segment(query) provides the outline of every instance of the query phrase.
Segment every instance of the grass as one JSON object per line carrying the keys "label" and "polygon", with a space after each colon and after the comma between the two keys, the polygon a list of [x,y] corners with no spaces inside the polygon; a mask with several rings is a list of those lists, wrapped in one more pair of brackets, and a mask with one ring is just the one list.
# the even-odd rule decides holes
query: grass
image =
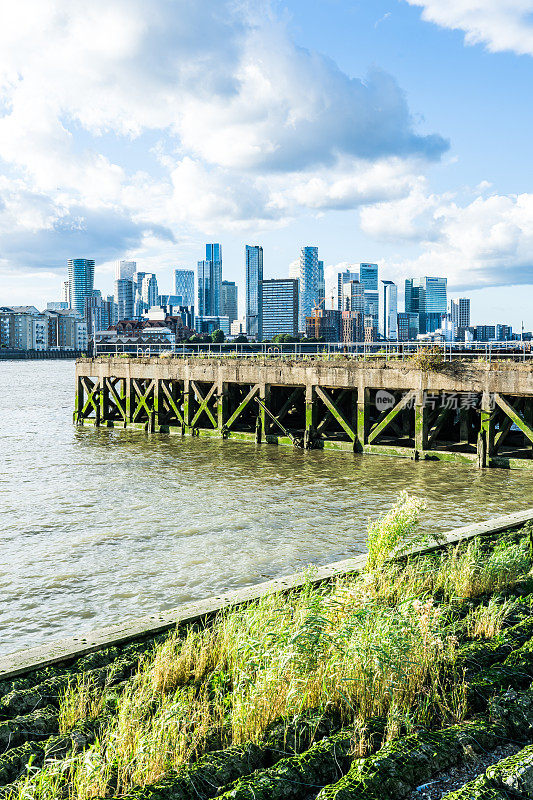
{"label": "grass", "polygon": [[[367,721],[380,717],[385,721],[385,741],[396,737],[403,730],[456,722],[466,713],[464,680],[453,668],[458,643],[446,614],[446,603],[457,598],[474,598],[506,588],[527,575],[531,565],[528,540],[506,542],[489,552],[477,540],[441,554],[391,562],[386,559],[423,540],[416,527],[422,503],[403,494],[394,508],[369,526],[369,568],[362,574],[316,588],[309,577],[301,591],[267,596],[248,606],[229,609],[207,626],[172,635],[142,662],[136,674],[112,697],[83,678],[68,689],[61,701],[61,729],[66,732],[82,720],[100,716],[112,705],[113,709],[96,742],[82,752],[29,773],[17,788],[16,800],[79,800],[121,796],[136,786],[146,786],[208,751],[242,743],[264,741],[276,723],[287,725],[301,718],[334,719],[338,725],[353,726],[355,752],[364,752]],[[471,611],[462,628],[471,639],[496,637],[513,609],[513,603],[491,601]]]}

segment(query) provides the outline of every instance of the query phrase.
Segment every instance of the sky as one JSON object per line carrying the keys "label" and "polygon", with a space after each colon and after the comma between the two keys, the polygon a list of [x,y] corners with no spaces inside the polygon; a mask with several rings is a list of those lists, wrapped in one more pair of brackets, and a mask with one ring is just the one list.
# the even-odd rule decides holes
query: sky
{"label": "sky", "polygon": [[303,245],[316,245],[326,266],[328,306],[336,271],[360,262],[378,262],[381,278],[397,281],[402,295],[404,277],[427,275],[447,276],[450,297],[471,296],[473,324],[510,322],[516,330],[533,328],[533,164],[530,156],[533,122],[533,0],[194,0],[21,0],[0,4],[0,305],[33,303],[39,307],[59,298],[68,258],[95,258],[95,286],[111,294],[116,259],[136,259],[139,270],[156,272],[161,293],[171,292],[173,268],[194,268],[209,241],[222,242],[224,278],[238,282],[243,305],[244,244],[263,244],[265,277],[285,276]]}

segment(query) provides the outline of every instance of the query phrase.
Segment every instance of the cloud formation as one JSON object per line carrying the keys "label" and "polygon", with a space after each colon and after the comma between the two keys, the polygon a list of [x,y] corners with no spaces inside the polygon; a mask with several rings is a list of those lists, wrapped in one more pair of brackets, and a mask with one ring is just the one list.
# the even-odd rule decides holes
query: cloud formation
{"label": "cloud formation", "polygon": [[446,275],[455,290],[465,290],[487,286],[524,285],[533,283],[533,194],[501,195],[491,192],[489,184],[484,184],[468,199],[453,194],[437,195],[428,192],[425,182],[421,180],[409,196],[396,201],[379,204],[361,211],[361,228],[369,235],[380,240],[389,238],[398,243],[418,244],[422,252],[416,257],[391,264],[398,278],[408,275]]}
{"label": "cloud formation", "polygon": [[466,44],[483,44],[492,52],[512,51],[521,55],[533,55],[533,0],[444,0],[407,0],[408,4],[423,8],[422,18],[446,28],[464,31]]}
{"label": "cloud formation", "polygon": [[[345,75],[329,57],[295,46],[267,0],[194,0],[92,0],[20,0],[0,5],[0,162],[4,179],[0,183],[0,232],[4,261],[25,266],[62,260],[75,247],[97,257],[108,248],[107,257],[138,246],[146,235],[168,239],[170,230],[191,226],[202,230],[281,224],[306,210],[353,208],[363,204],[397,199],[409,193],[427,163],[438,160],[449,144],[438,135],[417,133],[404,94],[393,77],[375,68],[364,80]],[[129,144],[147,135],[157,142],[133,169],[125,154]]]}

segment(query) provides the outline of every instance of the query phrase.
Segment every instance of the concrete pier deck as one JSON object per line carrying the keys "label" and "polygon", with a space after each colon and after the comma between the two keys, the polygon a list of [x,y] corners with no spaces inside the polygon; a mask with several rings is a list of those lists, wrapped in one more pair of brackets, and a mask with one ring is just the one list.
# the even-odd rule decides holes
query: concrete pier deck
{"label": "concrete pier deck", "polygon": [[137,427],[148,432],[248,440],[255,443],[286,444],[299,447],[348,450],[356,452],[410,458],[469,462],[478,467],[533,468],[533,365],[527,362],[494,363],[451,361],[432,369],[420,369],[407,362],[375,362],[339,357],[329,361],[316,356],[297,360],[256,358],[103,358],[78,360],[76,367],[76,396],[74,416],[75,424],[125,428]]}

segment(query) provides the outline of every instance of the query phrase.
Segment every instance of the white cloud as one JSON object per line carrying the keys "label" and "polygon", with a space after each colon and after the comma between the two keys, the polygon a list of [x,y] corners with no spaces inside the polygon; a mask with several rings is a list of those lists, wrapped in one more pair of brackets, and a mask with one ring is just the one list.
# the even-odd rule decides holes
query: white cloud
{"label": "white cloud", "polygon": [[389,235],[397,242],[405,241],[418,244],[421,251],[415,258],[392,261],[388,266],[398,276],[431,274],[448,276],[451,285],[459,289],[487,286],[533,284],[533,193],[517,195],[481,194],[469,199],[455,196],[426,194],[422,183],[416,187],[410,196],[401,200],[377,205],[361,212],[361,226],[364,232],[381,240]]}
{"label": "white cloud", "polygon": [[533,0],[444,0],[406,0],[409,4],[423,8],[423,19],[433,22],[443,27],[465,31],[465,41],[469,44],[484,44],[491,52],[513,51],[519,54],[533,55]]}
{"label": "white cloud", "polygon": [[[407,195],[428,161],[438,159],[448,144],[437,135],[417,135],[403,92],[391,76],[374,69],[364,80],[347,76],[328,57],[295,46],[267,0],[194,0],[91,0],[18,0],[16,4],[0,3],[0,160],[6,181],[0,188],[0,230],[8,239],[1,252],[10,263],[24,265],[61,260],[73,240],[102,253],[111,242],[106,217],[117,222],[115,249],[126,248],[153,234],[169,237],[168,230],[240,228],[256,224],[280,225],[306,210],[350,208]],[[145,151],[139,143],[134,157],[127,157],[131,144],[148,140]],[[64,229],[72,235],[59,242]]]}

